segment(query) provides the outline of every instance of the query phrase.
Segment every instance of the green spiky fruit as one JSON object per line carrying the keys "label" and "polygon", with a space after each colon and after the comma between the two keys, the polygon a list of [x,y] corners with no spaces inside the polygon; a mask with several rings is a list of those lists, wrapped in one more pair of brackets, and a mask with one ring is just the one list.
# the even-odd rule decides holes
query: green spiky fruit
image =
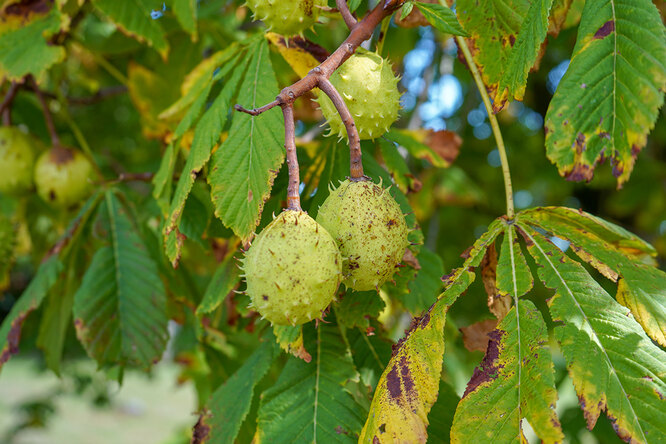
{"label": "green spiky fruit", "polygon": [[45,201],[55,207],[70,207],[78,203],[88,195],[91,186],[92,166],[89,160],[78,150],[57,146],[43,153],[39,158],[35,166],[35,183],[39,196]]}
{"label": "green spiky fruit", "polygon": [[322,312],[334,298],[341,280],[341,256],[331,235],[305,212],[286,210],[273,220],[254,240],[244,259],[244,269],[247,286],[247,292],[252,301],[252,306],[264,317],[276,325],[299,325],[321,316]]}
{"label": "green spiky fruit", "polygon": [[[397,120],[400,107],[400,94],[397,87],[398,79],[394,74],[388,61],[375,53],[359,48],[347,61],[336,70],[330,78],[331,82],[342,96],[353,118],[359,134],[360,139],[374,139],[384,134],[393,123]],[[322,93],[318,99],[323,115],[327,120],[331,130],[330,134],[335,134],[344,139],[347,135],[345,127],[338,112],[328,96]]]}
{"label": "green spiky fruit", "polygon": [[18,195],[22,194],[31,189],[33,184],[33,173],[35,157],[34,151],[29,137],[17,128],[8,126],[0,127],[0,192],[5,194]]}
{"label": "green spiky fruit", "polygon": [[327,0],[248,0],[247,4],[254,14],[253,17],[256,20],[262,20],[271,31],[288,36],[299,34],[314,25],[320,13],[322,7],[327,6]]}
{"label": "green spiky fruit", "polygon": [[362,181],[352,182],[346,179],[338,188],[334,189],[319,209],[317,220],[337,241],[343,260],[343,281],[347,287],[360,291],[377,289],[392,277],[403,256],[408,243],[408,231],[405,219],[399,205],[385,188],[370,181]]}

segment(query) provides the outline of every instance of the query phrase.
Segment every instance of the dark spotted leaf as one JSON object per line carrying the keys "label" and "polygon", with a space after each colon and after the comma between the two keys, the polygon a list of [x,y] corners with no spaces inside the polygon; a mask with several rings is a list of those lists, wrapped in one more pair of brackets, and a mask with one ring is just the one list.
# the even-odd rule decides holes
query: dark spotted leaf
{"label": "dark spotted leaf", "polygon": [[617,301],[631,310],[632,314],[652,339],[666,347],[666,273],[650,265],[656,252],[651,246],[638,237],[615,225],[583,212],[561,207],[548,207],[529,210],[519,215],[519,219],[542,228],[555,235],[572,243],[572,249],[584,260],[592,265],[608,278],[618,282]]}
{"label": "dark spotted leaf", "polygon": [[412,326],[394,350],[393,356],[385,369],[377,386],[366,422],[359,441],[384,443],[403,442],[425,442],[427,438],[427,415],[437,398],[444,351],[444,334],[443,330],[448,309],[473,281],[476,275],[467,268],[478,266],[489,244],[491,244],[502,230],[503,225],[498,219],[490,226],[488,231],[475,242],[463,266],[444,278],[445,290],[434,304],[419,318],[414,319]]}
{"label": "dark spotted leaf", "polygon": [[100,224],[107,230],[107,244],[96,252],[74,297],[73,313],[78,337],[87,352],[102,367],[109,365],[130,365],[147,368],[161,358],[168,340],[167,325],[167,313],[165,289],[158,273],[157,266],[149,255],[144,244],[113,191],[107,191],[98,216]]}
{"label": "dark spotted leaf", "polygon": [[[234,113],[228,137],[214,154],[208,180],[211,187],[211,194],[215,207],[215,214],[242,239],[248,239],[259,222],[264,203],[270,195],[273,181],[284,159],[284,126],[279,109],[273,109],[255,117],[239,112]],[[247,73],[240,87],[239,101],[245,108],[256,108],[273,101],[278,93],[277,81],[269,57],[268,44],[264,38],[259,38],[248,50],[248,54],[241,64],[247,67]]]}
{"label": "dark spotted leaf", "polygon": [[527,243],[529,252],[537,262],[539,276],[546,287],[554,290],[554,294],[548,301],[551,316],[556,325],[554,332],[566,360],[568,373],[572,379],[586,419],[588,428],[593,429],[601,412],[605,410],[619,437],[627,441],[644,443],[653,442],[662,442],[666,440],[666,411],[663,407],[666,394],[666,353],[651,341],[626,308],[619,304],[590,276],[582,265],[570,259],[545,237],[534,229],[521,223],[519,227]]}
{"label": "dark spotted leaf", "polygon": [[648,134],[653,127],[664,99],[663,93],[666,88],[666,36],[657,7],[649,0],[597,0],[586,2],[578,31],[578,35],[571,62],[550,103],[545,122],[547,156],[557,166],[561,175],[572,181],[588,181],[592,179],[596,165],[609,158],[619,187],[628,180],[639,152],[645,146]]}
{"label": "dark spotted leaf", "polygon": [[523,443],[521,422],[525,417],[543,443],[562,442],[563,436],[554,408],[557,400],[551,357],[548,347],[548,331],[542,316],[531,301],[521,300],[507,314],[494,331],[489,333],[490,340],[484,359],[476,369],[457,408],[451,431],[452,442],[486,442]]}

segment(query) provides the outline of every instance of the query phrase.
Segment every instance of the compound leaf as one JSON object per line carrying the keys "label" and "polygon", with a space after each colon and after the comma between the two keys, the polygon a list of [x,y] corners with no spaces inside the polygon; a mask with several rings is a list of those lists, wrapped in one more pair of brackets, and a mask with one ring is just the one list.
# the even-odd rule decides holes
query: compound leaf
{"label": "compound leaf", "polygon": [[571,62],[550,103],[545,120],[547,156],[557,166],[561,175],[570,180],[579,181],[592,179],[596,165],[609,157],[619,187],[628,180],[639,152],[645,146],[648,132],[653,128],[663,101],[663,93],[666,88],[666,37],[658,10],[650,0],[596,0],[586,2],[579,27],[577,40]]}
{"label": "compound leaf", "polygon": [[570,259],[545,237],[526,225],[518,224],[528,246],[528,250],[539,266],[539,275],[545,286],[554,290],[554,296],[547,301],[553,321],[557,323],[554,332],[567,362],[567,368],[576,389],[589,429],[593,428],[601,412],[605,410],[620,438],[638,443],[661,442],[666,440],[666,412],[663,408],[663,400],[666,395],[666,353],[653,343],[630,315],[627,309],[616,302],[587,272],[582,265]]}
{"label": "compound leaf", "polygon": [[521,421],[525,417],[540,439],[546,443],[562,442],[563,436],[554,408],[557,400],[557,392],[554,385],[553,366],[548,345],[548,331],[540,312],[530,301],[520,300],[507,314],[496,328],[489,335],[490,339],[484,359],[476,369],[457,408],[451,431],[451,442],[486,442],[523,443]]}
{"label": "compound leaf", "polygon": [[497,219],[482,236],[474,244],[463,266],[444,278],[445,290],[438,299],[421,317],[414,320],[411,328],[397,346],[389,363],[379,381],[373,399],[368,417],[358,442],[386,443],[399,442],[425,442],[427,438],[426,428],[428,423],[427,416],[437,397],[444,352],[444,326],[448,307],[465,291],[475,278],[475,274],[468,267],[478,266],[487,248],[495,240],[504,225]]}

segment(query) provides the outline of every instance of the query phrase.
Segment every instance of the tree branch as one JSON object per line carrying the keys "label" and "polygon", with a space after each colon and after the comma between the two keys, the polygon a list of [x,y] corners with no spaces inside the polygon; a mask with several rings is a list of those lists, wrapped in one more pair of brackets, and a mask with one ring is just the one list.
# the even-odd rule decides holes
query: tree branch
{"label": "tree branch", "polygon": [[286,104],[281,107],[284,116],[285,134],[285,145],[289,177],[287,192],[287,207],[289,210],[302,211],[300,203],[300,196],[299,191],[300,181],[299,168],[295,140],[295,128],[293,108],[293,104]]}
{"label": "tree branch", "polygon": [[9,88],[5,97],[0,105],[0,113],[2,116],[3,124],[7,126],[11,125],[11,105],[17,93],[20,86],[17,82],[13,82]]}
{"label": "tree branch", "polygon": [[351,12],[349,8],[346,0],[336,0],[336,5],[347,27],[351,30],[355,27],[358,22]]}
{"label": "tree branch", "polygon": [[[295,100],[316,87],[328,90],[327,94],[336,106],[338,112],[346,112],[346,116],[341,116],[349,134],[351,165],[351,179],[360,180],[364,178],[361,160],[360,141],[358,141],[358,133],[352,117],[343,101],[336,102],[333,97],[339,97],[339,94],[328,80],[335,70],[345,62],[365,40],[369,39],[377,26],[385,18],[389,16],[403,4],[405,0],[380,0],[376,7],[371,11],[360,21],[356,22],[345,1],[335,0],[346,24],[350,27],[350,33],[343,43],[323,62],[312,70],[303,78],[282,90],[274,101],[259,108],[248,110],[239,105],[233,107],[238,111],[244,112],[256,116],[278,105],[282,106],[284,114],[285,107],[293,104]],[[285,126],[289,120],[285,118]],[[285,134],[289,130],[285,127]],[[350,19],[354,20],[353,24]]]}

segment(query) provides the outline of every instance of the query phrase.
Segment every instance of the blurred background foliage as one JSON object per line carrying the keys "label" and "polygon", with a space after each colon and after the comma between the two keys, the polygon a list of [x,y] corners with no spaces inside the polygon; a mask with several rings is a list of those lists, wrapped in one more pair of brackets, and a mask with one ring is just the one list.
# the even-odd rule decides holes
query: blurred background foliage
{"label": "blurred background foliage", "polygon": [[[193,68],[212,53],[263,29],[259,22],[253,22],[240,1],[202,0],[197,2],[197,38],[184,31],[166,1],[166,10],[155,18],[165,32],[169,46],[168,58],[127,36],[86,1],[76,14],[64,43],[68,55],[42,78],[41,88],[55,97],[50,103],[60,137],[67,146],[88,145],[106,182],[126,173],[155,172],[178,119],[159,119],[159,114],[181,97],[180,86]],[[457,133],[463,141],[451,168],[434,168],[429,161],[405,157],[411,174],[409,200],[425,238],[424,245],[439,256],[428,258],[433,274],[445,274],[462,263],[460,255],[483,233],[490,222],[505,212],[504,190],[497,149],[480,96],[466,67],[458,59],[454,40],[429,27],[403,28],[391,21],[383,51],[401,77],[402,111],[395,128],[447,130]],[[666,266],[666,128],[662,112],[628,183],[618,190],[608,164],[602,165],[590,183],[566,182],[545,156],[543,122],[550,99],[567,66],[576,37],[576,10],[583,2],[575,1],[566,26],[557,37],[550,36],[538,71],[530,74],[524,102],[514,102],[498,115],[509,157],[517,209],[547,205],[581,208],[636,233],[656,247],[661,268]],[[199,303],[224,252],[239,247],[229,231],[213,215],[206,182],[199,180],[187,202],[182,229],[188,236],[178,271],[168,271],[172,306],[172,340],[166,361],[179,365],[179,382],[193,381],[199,404],[186,407],[192,412],[201,407],[213,390],[239,367],[258,341],[250,321],[224,309],[217,315],[227,320],[235,334],[223,334],[202,347],[181,303]],[[50,249],[75,213],[50,209],[36,196],[18,199],[0,195],[0,212],[10,218],[18,214],[26,223],[19,228],[14,265],[3,280],[0,313],[1,321],[30,281],[43,256]],[[458,329],[491,317],[480,278],[449,312],[444,378],[452,385],[452,406],[484,353],[466,351]],[[558,409],[569,442],[618,442],[609,422],[602,416],[594,430],[588,433],[562,358],[555,357],[560,402]],[[299,157],[303,180],[334,141],[320,137],[322,116],[307,96],[296,103]],[[122,183],[153,257],[163,257],[158,222],[162,212],[151,194],[151,184],[137,181]],[[36,137],[45,148],[50,144],[40,105],[32,91],[22,89],[13,102],[12,121]],[[405,303],[409,311],[400,310],[401,298],[392,298],[383,319],[393,340],[399,339],[410,320],[409,310],[415,315],[435,300],[437,290],[419,303]],[[348,34],[344,24],[332,14],[325,14],[305,36],[331,53]],[[61,383],[75,393],[87,385],[95,386],[87,401],[103,407],[115,402],[91,369],[76,371]],[[24,427],[44,426],[53,416],[52,393],[46,393],[44,399],[23,404],[25,422],[12,425],[9,437],[19,436]],[[21,333],[21,357],[36,361],[42,371],[47,369],[36,343],[40,313],[30,316]],[[286,168],[282,169],[275,181],[272,198],[266,204],[261,227],[283,206],[286,190]],[[294,82],[298,78],[274,47],[270,54],[280,87]],[[70,326],[62,360],[72,363],[87,359]],[[306,182],[303,206],[313,212],[321,201]],[[240,433],[239,442],[250,442],[256,404]],[[538,281],[529,298],[541,307],[549,294]],[[280,357],[261,386],[270,386],[287,357]],[[383,162],[380,150],[367,143],[364,154]],[[150,10],[161,11],[162,2],[145,0],[140,3]],[[83,100],[103,93],[103,99]],[[187,142],[177,147],[187,153]],[[171,442],[188,441],[180,435]],[[169,266],[162,259],[161,271]],[[368,8],[363,1],[359,13]]]}

